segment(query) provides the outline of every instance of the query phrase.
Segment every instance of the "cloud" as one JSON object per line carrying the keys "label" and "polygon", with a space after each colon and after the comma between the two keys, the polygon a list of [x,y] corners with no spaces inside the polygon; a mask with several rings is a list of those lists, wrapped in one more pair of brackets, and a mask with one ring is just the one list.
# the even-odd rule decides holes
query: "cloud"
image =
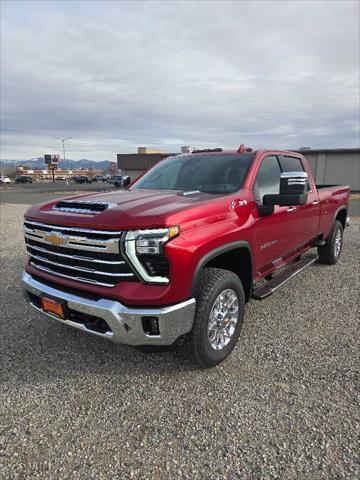
{"label": "cloud", "polygon": [[59,147],[53,136],[68,135],[74,137],[68,144],[70,158],[115,159],[116,152],[133,152],[138,145],[151,145],[178,152],[180,144],[236,146],[244,142],[252,146],[301,147],[351,147],[359,145],[359,3],[355,1],[310,2],[306,1],[236,2],[221,1],[125,2],[54,2],[2,2],[1,102],[2,130],[1,154],[3,158],[25,158],[58,151]]}

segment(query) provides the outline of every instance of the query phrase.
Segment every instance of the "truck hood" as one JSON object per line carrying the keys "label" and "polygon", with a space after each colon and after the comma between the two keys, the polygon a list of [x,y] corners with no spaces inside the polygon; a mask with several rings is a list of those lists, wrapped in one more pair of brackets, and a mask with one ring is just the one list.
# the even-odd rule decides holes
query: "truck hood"
{"label": "truck hood", "polygon": [[207,210],[203,208],[207,203],[212,204],[211,213],[216,215],[218,210],[213,203],[215,198],[225,196],[196,192],[184,192],[165,190],[139,190],[120,190],[103,193],[98,193],[72,197],[66,197],[66,201],[73,200],[77,202],[101,202],[109,203],[109,208],[103,211],[86,214],[76,211],[68,212],[60,211],[55,208],[60,199],[32,206],[26,213],[25,217],[30,220],[58,225],[100,229],[132,229],[161,227],[175,225],[199,220]]}

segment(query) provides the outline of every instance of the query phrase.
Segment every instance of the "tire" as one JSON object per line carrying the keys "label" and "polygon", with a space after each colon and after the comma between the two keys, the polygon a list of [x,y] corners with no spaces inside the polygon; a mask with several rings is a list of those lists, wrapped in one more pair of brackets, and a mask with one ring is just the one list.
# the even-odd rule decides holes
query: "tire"
{"label": "tire", "polygon": [[340,258],[343,242],[343,226],[340,221],[336,220],[330,233],[325,245],[318,247],[319,262],[323,264],[332,265],[336,264]]}
{"label": "tire", "polygon": [[[195,361],[203,368],[207,368],[212,367],[220,363],[227,358],[234,348],[240,334],[243,322],[244,316],[245,297],[241,281],[233,272],[217,268],[204,268],[200,275],[196,296],[196,305],[195,318],[193,328],[188,337],[188,342]],[[216,308],[219,304],[220,293],[224,295],[224,292],[228,292],[223,297],[225,302],[229,302],[233,301],[233,305],[232,309],[228,309],[225,317],[217,322],[222,322],[222,327],[215,326],[214,330],[209,330],[211,321],[216,322],[219,315],[224,315],[224,313],[215,314]],[[216,332],[220,332],[221,328],[229,335],[225,338],[222,334],[218,337]],[[220,348],[221,341],[217,342],[217,338],[222,339],[227,343]],[[236,301],[233,299],[235,294],[238,306],[237,312],[236,310]]]}

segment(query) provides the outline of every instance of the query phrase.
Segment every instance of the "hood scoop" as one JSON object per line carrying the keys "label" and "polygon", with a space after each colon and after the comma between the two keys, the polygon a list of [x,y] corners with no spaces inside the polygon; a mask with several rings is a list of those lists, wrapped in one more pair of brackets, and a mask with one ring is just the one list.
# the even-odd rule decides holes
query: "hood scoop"
{"label": "hood scoop", "polygon": [[118,205],[115,203],[104,202],[94,201],[87,201],[65,200],[61,200],[55,204],[52,208],[54,210],[69,213],[75,213],[93,215],[100,213],[106,210]]}

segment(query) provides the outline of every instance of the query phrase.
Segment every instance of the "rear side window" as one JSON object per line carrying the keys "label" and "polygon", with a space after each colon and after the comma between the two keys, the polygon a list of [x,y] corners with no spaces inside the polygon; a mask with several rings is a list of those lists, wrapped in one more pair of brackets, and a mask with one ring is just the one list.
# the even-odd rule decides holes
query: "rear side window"
{"label": "rear side window", "polygon": [[286,156],[279,156],[280,165],[281,165],[282,172],[295,172],[304,171],[304,169],[301,160],[298,158]]}
{"label": "rear side window", "polygon": [[[279,156],[279,161],[281,166],[282,172],[296,172],[305,171],[305,170],[301,161],[299,158],[292,157],[286,156]],[[309,178],[307,181],[307,187],[308,191],[311,191],[311,186]]]}

